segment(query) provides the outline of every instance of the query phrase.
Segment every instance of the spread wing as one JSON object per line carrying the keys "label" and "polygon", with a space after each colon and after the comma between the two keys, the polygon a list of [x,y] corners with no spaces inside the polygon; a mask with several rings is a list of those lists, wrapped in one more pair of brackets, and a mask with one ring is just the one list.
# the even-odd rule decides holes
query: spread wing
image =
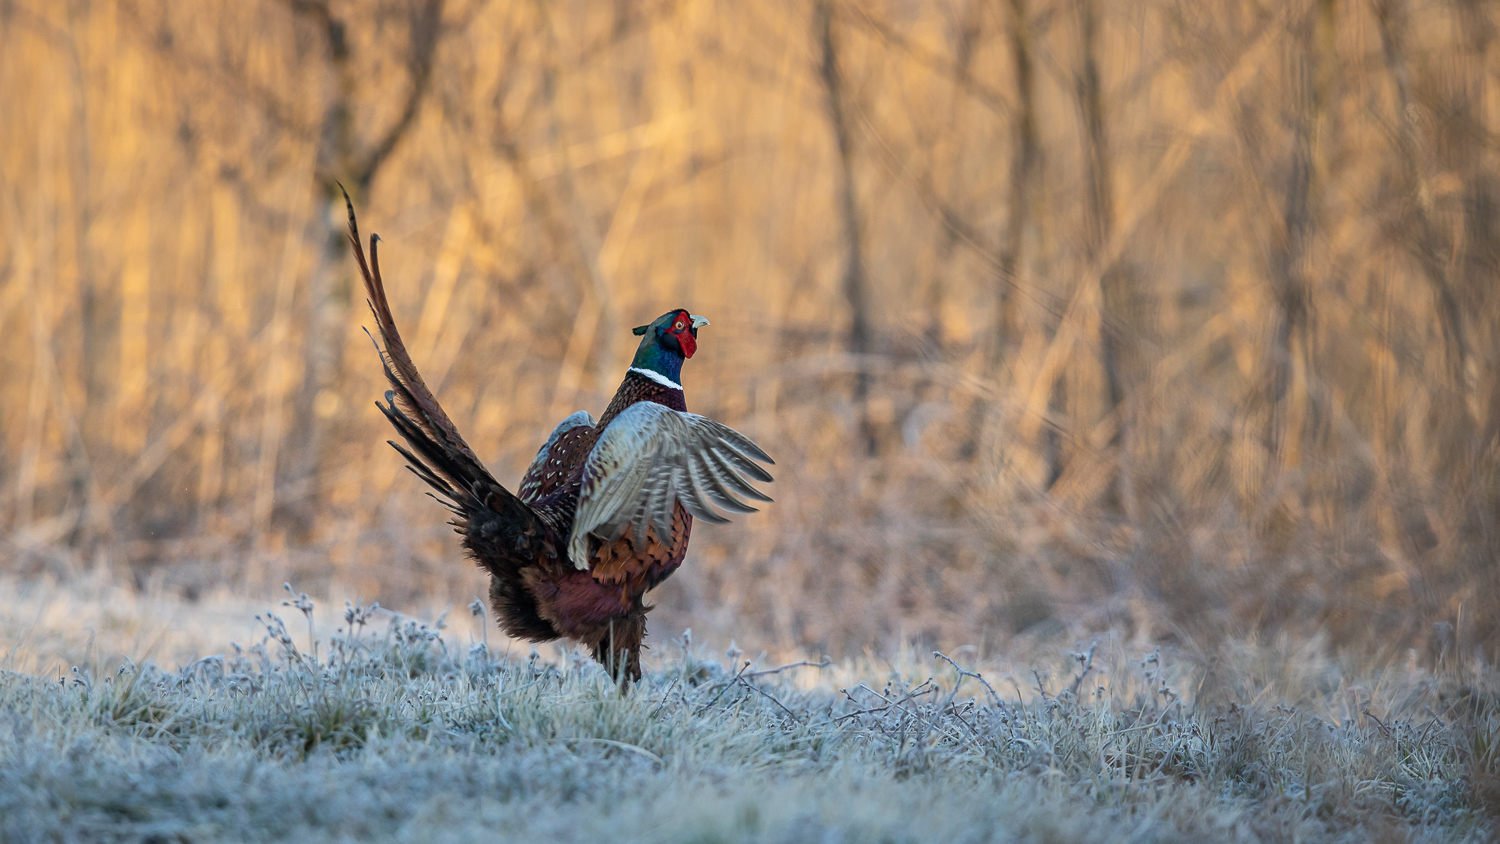
{"label": "spread wing", "polygon": [[564,479],[568,468],[567,453],[576,447],[575,442],[594,426],[594,420],[588,412],[580,410],[570,415],[560,422],[540,449],[524,475],[517,494],[524,501],[531,504],[558,487]]}
{"label": "spread wing", "polygon": [[756,512],[736,496],[768,502],[772,500],[752,486],[745,477],[769,483],[773,477],[755,461],[774,465],[774,461],[748,437],[704,416],[677,411],[652,402],[637,402],[618,415],[604,430],[585,461],[579,502],[569,542],[569,555],[577,568],[588,569],[588,535],[610,543],[631,529],[637,547],[645,547],[650,526],[660,538],[670,537],[673,512],[678,502],[696,518],[715,523],[728,522],[714,507],[735,513]]}

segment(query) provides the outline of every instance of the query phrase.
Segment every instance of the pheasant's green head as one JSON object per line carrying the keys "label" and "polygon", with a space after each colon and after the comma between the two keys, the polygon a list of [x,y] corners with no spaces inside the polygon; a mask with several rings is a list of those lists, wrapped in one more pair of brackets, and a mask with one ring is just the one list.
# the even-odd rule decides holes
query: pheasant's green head
{"label": "pheasant's green head", "polygon": [[696,350],[697,329],[710,323],[705,317],[691,314],[683,308],[666,313],[649,324],[635,328],[633,333],[642,337],[633,362],[632,367],[653,371],[665,376],[675,382],[679,380],[681,367],[685,358],[690,358]]}

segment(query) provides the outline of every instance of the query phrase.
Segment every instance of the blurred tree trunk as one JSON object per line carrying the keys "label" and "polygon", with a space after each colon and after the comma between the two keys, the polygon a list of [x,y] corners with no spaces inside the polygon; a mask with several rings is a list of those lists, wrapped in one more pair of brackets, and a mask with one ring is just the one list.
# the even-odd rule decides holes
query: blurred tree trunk
{"label": "blurred tree trunk", "polygon": [[[108,405],[102,398],[113,389],[119,398],[120,386],[109,341],[118,333],[119,324],[107,318],[109,312],[99,301],[100,280],[96,278],[92,247],[93,207],[91,164],[93,153],[90,127],[89,92],[83,55],[79,44],[78,29],[70,27],[66,43],[72,93],[73,131],[68,133],[75,178],[71,180],[74,211],[74,271],[78,289],[81,324],[82,394],[78,436],[69,439],[70,485],[78,514],[66,537],[67,544],[76,546],[90,538],[98,539],[108,532],[108,518],[99,518],[105,503],[97,499],[87,444],[111,440],[115,428],[108,414],[102,418],[91,409]],[[69,4],[68,15],[75,27],[81,24],[88,8]],[[149,249],[149,244],[137,244],[138,249]]]}
{"label": "blurred tree trunk", "polygon": [[838,162],[837,196],[845,253],[841,287],[850,311],[848,349],[857,362],[853,398],[866,456],[875,456],[879,443],[868,409],[869,375],[867,358],[870,350],[871,338],[866,274],[863,259],[862,235],[853,168],[853,141],[848,119],[844,81],[839,69],[831,0],[819,0],[814,11],[814,27],[820,54],[820,76],[825,92],[829,117],[837,148]]}
{"label": "blurred tree trunk", "polygon": [[[289,480],[301,488],[297,498],[305,505],[320,500],[318,490],[330,432],[337,430],[347,410],[340,405],[335,388],[341,378],[352,287],[339,184],[345,186],[356,201],[364,200],[376,175],[412,125],[428,89],[440,36],[444,0],[409,0],[407,7],[408,45],[405,64],[409,85],[403,107],[395,121],[374,137],[361,137],[355,128],[354,111],[360,92],[345,20],[335,13],[328,0],[286,0],[293,13],[313,25],[321,37],[335,90],[324,111],[318,142],[314,189],[322,203],[315,218],[321,230],[319,260],[309,280],[304,318],[305,366],[303,382],[293,402],[288,459]],[[298,506],[299,530],[308,530],[315,506]]]}
{"label": "blurred tree trunk", "polygon": [[1458,560],[1457,582],[1479,580],[1473,623],[1458,631],[1468,642],[1493,641],[1500,626],[1500,568],[1493,562],[1500,553],[1500,345],[1500,291],[1495,283],[1500,274],[1500,190],[1486,109],[1489,97],[1489,50],[1495,35],[1495,26],[1488,16],[1489,5],[1475,0],[1456,0],[1456,38],[1464,59],[1454,66],[1446,143],[1439,145],[1443,168],[1461,175],[1462,246],[1455,258],[1459,297],[1470,320],[1473,356],[1470,361],[1475,391],[1484,401],[1476,403],[1472,434],[1460,458],[1471,477],[1468,489],[1450,491],[1463,509],[1464,556]]}
{"label": "blurred tree trunk", "polygon": [[1085,213],[1085,255],[1091,269],[1098,270],[1101,302],[1099,352],[1105,383],[1104,414],[1115,414],[1117,421],[1109,445],[1116,462],[1105,495],[1105,505],[1134,522],[1136,514],[1135,497],[1129,450],[1131,418],[1127,405],[1123,371],[1127,343],[1129,283],[1126,273],[1105,254],[1113,231],[1113,179],[1098,60],[1099,11],[1097,0],[1078,0],[1082,66],[1077,81],[1076,96],[1084,131],[1085,182],[1087,189]]}
{"label": "blurred tree trunk", "polygon": [[1489,352],[1480,363],[1479,383],[1487,397],[1481,448],[1500,447],[1500,364],[1493,342],[1500,331],[1500,300],[1494,280],[1500,276],[1500,186],[1497,182],[1495,153],[1488,140],[1490,129],[1484,115],[1488,98],[1489,48],[1495,36],[1495,26],[1486,15],[1488,4],[1475,0],[1455,0],[1458,9],[1456,37],[1466,51],[1460,94],[1454,103],[1456,139],[1452,165],[1463,175],[1463,253],[1459,264],[1463,289],[1462,296],[1490,338]]}
{"label": "blurred tree trunk", "polygon": [[[1283,471],[1301,465],[1302,437],[1308,398],[1306,379],[1296,377],[1298,366],[1306,367],[1310,338],[1308,321],[1310,301],[1306,271],[1307,249],[1313,235],[1312,203],[1313,179],[1313,139],[1317,117],[1314,58],[1316,51],[1313,20],[1310,14],[1297,28],[1288,50],[1290,82],[1288,86],[1292,124],[1292,143],[1289,156],[1279,241],[1270,256],[1275,308],[1272,315],[1272,342],[1268,354],[1265,403],[1267,422],[1265,441],[1268,461],[1263,492],[1275,496]],[[1295,381],[1298,389],[1292,394]]]}
{"label": "blurred tree trunk", "polygon": [[1417,261],[1438,302],[1438,315],[1446,345],[1447,362],[1453,388],[1461,395],[1466,392],[1464,385],[1468,347],[1461,306],[1448,276],[1446,251],[1441,233],[1433,218],[1432,195],[1427,185],[1416,123],[1417,108],[1413,95],[1405,39],[1409,25],[1403,0],[1377,0],[1376,11],[1386,65],[1396,89],[1398,113],[1397,156],[1398,172],[1407,225],[1399,227],[1407,240],[1407,247]]}
{"label": "blurred tree trunk", "polygon": [[[995,308],[987,344],[986,373],[998,381],[1010,355],[1019,347],[1022,330],[1020,309],[1027,257],[1025,251],[1027,231],[1038,223],[1035,205],[1043,165],[1036,124],[1036,86],[1032,28],[1027,0],[1008,0],[1008,32],[1016,94],[1016,106],[1011,123],[1009,179],[1006,202],[1006,218],[1000,233],[1000,245],[995,275]],[[973,458],[983,433],[983,415],[1001,408],[998,392],[995,399],[975,403],[971,428],[973,435],[961,451],[963,458]],[[1056,433],[1050,426],[1043,431],[1044,441],[1055,446]],[[1048,461],[1049,483],[1055,481],[1056,461]],[[1037,447],[1036,443],[1027,443],[1025,447]]]}
{"label": "blurred tree trunk", "polygon": [[[552,400],[551,415],[557,417],[572,412],[590,360],[594,363],[596,388],[605,396],[612,389],[618,375],[611,353],[610,333],[616,326],[610,285],[601,261],[604,237],[589,214],[574,180],[575,172],[562,131],[562,120],[559,108],[563,71],[561,49],[548,3],[536,2],[538,17],[549,48],[539,68],[541,80],[539,95],[549,119],[547,124],[548,140],[562,160],[557,177],[557,218],[567,223],[558,227],[557,247],[572,256],[577,277],[588,280],[588,287],[580,292],[580,306],[568,339],[567,347]],[[523,181],[531,178],[523,173],[526,165],[518,158],[511,158],[512,168]]]}
{"label": "blurred tree trunk", "polygon": [[[956,35],[952,73],[956,83],[949,93],[948,118],[945,134],[953,138],[962,137],[966,127],[965,110],[961,107],[965,98],[965,89],[971,85],[974,53],[982,30],[980,19],[983,5],[975,0],[965,3]],[[945,276],[959,245],[960,234],[957,227],[945,225],[942,229],[936,270],[924,288],[923,303],[925,324],[923,335],[930,351],[935,352],[942,347],[944,340],[943,307],[945,296]],[[948,171],[946,196],[955,196],[961,192],[965,175],[961,150],[956,147],[951,150],[953,160]]]}
{"label": "blurred tree trunk", "polygon": [[[1402,248],[1414,259],[1434,298],[1444,349],[1446,383],[1435,377],[1428,388],[1432,398],[1431,431],[1436,447],[1436,470],[1443,481],[1437,493],[1443,498],[1450,525],[1462,533],[1473,512],[1478,490],[1476,483],[1476,428],[1468,405],[1470,348],[1464,310],[1453,271],[1464,272],[1463,262],[1454,260],[1455,245],[1444,236],[1444,225],[1438,218],[1428,173],[1438,163],[1429,157],[1441,144],[1426,149],[1417,122],[1421,114],[1413,86],[1406,39],[1411,29],[1404,0],[1377,0],[1376,15],[1386,68],[1396,93],[1396,146],[1394,160],[1395,217],[1390,228]],[[1427,509],[1410,505],[1403,517],[1420,534],[1431,530]],[[1482,202],[1473,192],[1474,173],[1463,173],[1471,181],[1464,198]],[[1441,102],[1437,107],[1447,112],[1448,104]]]}
{"label": "blurred tree trunk", "polygon": [[1007,217],[1002,239],[991,365],[997,369],[1008,351],[1014,348],[1020,332],[1019,294],[1024,262],[1025,233],[1032,222],[1033,208],[1041,174],[1042,161],[1036,123],[1035,80],[1031,29],[1027,0],[1009,0],[1011,32],[1010,39],[1016,86],[1017,104],[1013,125],[1014,134],[1007,205]]}

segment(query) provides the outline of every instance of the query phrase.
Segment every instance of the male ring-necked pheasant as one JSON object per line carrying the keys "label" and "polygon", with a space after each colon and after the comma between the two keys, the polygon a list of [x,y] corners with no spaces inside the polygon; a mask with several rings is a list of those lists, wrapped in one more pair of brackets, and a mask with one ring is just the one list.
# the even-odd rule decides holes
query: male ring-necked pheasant
{"label": "male ring-necked pheasant", "polygon": [[380,273],[376,235],[371,236],[368,263],[361,243],[352,205],[345,194],[351,242],[384,347],[381,357],[391,388],[380,408],[407,445],[391,442],[415,474],[432,487],[455,515],[453,523],[469,556],[491,575],[490,597],[501,627],[510,635],[537,643],[567,637],[590,647],[595,658],[630,682],[640,679],[640,652],[648,610],[643,595],[678,568],[686,552],[694,517],[717,523],[728,521],[714,507],[737,513],[755,512],[737,496],[769,502],[745,477],[769,483],[773,477],[755,462],[774,463],[751,439],[713,420],[687,412],[680,372],[684,360],[696,352],[698,330],[709,321],[678,308],[633,331],[642,338],[633,362],[599,421],[578,410],[559,423],[536,455],[514,494],[501,485],[475,456],[422,379],[403,344],[388,303]]}

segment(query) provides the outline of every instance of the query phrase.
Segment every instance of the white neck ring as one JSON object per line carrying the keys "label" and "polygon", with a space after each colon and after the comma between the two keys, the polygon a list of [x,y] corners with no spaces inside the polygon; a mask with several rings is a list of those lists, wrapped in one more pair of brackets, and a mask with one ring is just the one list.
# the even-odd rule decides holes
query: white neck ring
{"label": "white neck ring", "polygon": [[657,372],[647,369],[632,366],[627,371],[636,373],[666,387],[680,391],[683,390],[682,386],[663,375]]}

